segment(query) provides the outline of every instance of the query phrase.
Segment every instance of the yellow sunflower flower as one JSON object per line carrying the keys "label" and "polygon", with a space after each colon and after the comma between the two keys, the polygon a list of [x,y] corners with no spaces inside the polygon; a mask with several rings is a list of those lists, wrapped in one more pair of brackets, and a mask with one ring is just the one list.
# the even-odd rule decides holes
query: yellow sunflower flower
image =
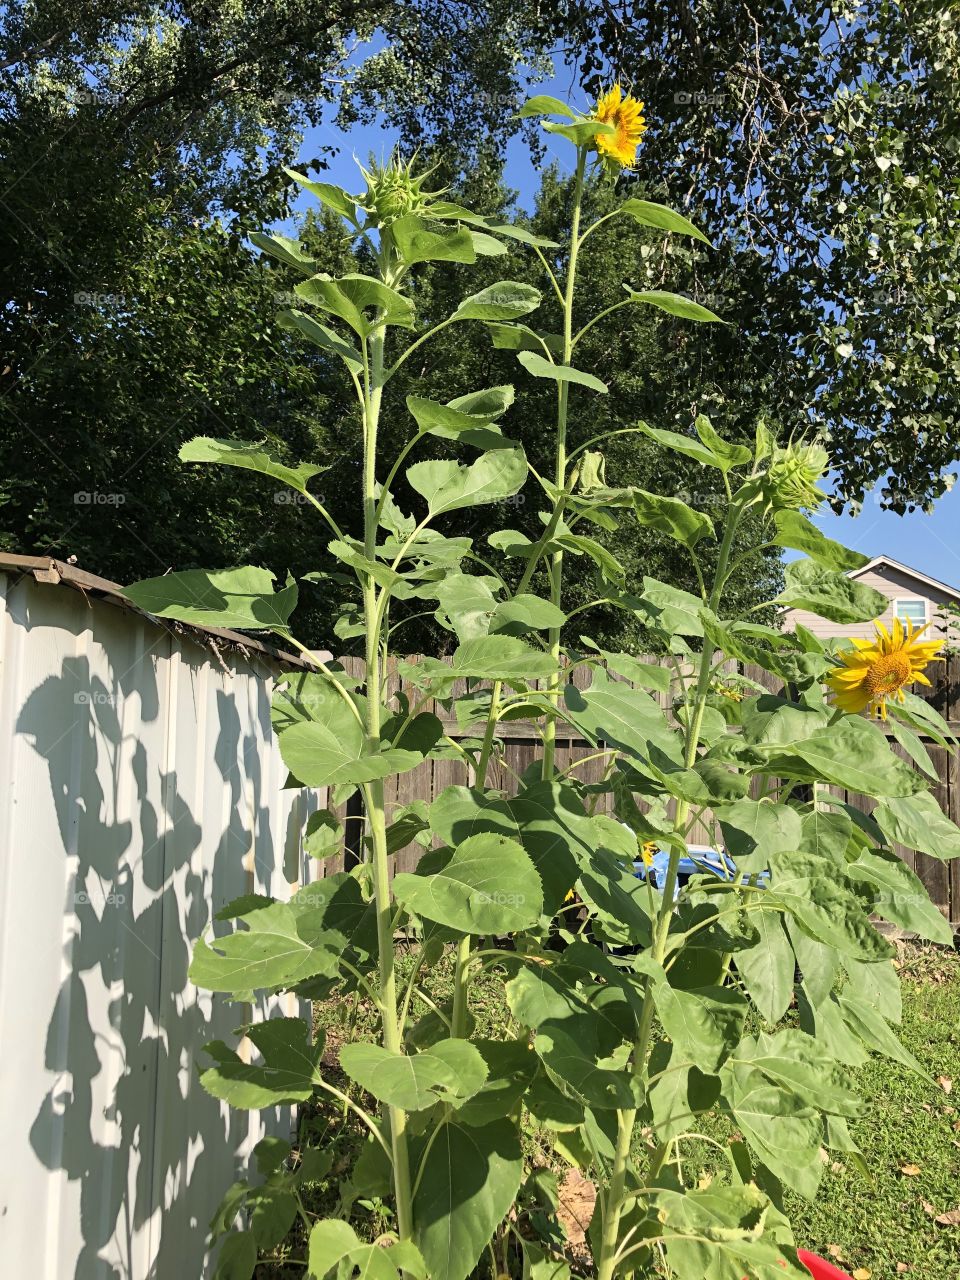
{"label": "yellow sunflower flower", "polygon": [[655,841],[645,841],[641,847],[641,858],[645,866],[649,867],[653,865],[655,855],[659,852],[659,848]]}
{"label": "yellow sunflower flower", "polygon": [[942,661],[937,655],[940,641],[920,641],[919,637],[927,624],[915,629],[910,622],[893,619],[892,635],[882,623],[875,624],[877,634],[873,640],[853,639],[854,649],[839,655],[840,665],[827,675],[826,682],[835,696],[835,705],[846,712],[859,713],[869,708],[871,713],[885,720],[887,701],[904,701],[903,686],[914,681],[930,685],[922,670],[933,660]]}
{"label": "yellow sunflower flower", "polygon": [[612,134],[598,134],[594,141],[601,159],[612,161],[625,169],[633,165],[642,135],[647,128],[642,111],[645,104],[628,95],[624,95],[620,85],[616,84],[599,98],[593,113],[595,119],[615,126],[616,132]]}

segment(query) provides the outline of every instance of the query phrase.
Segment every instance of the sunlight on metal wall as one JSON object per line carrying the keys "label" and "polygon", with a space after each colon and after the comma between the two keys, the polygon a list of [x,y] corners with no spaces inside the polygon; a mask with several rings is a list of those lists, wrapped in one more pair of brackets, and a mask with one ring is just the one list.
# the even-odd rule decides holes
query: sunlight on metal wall
{"label": "sunlight on metal wall", "polygon": [[[130,1280],[207,1274],[206,1235],[213,1210],[265,1131],[289,1136],[291,1113],[233,1113],[203,1092],[194,1066],[200,1046],[247,1021],[252,1010],[196,990],[186,978],[193,941],[212,926],[215,911],[237,895],[253,891],[284,897],[313,873],[300,849],[305,813],[326,798],[281,790],[286,774],[270,728],[270,692],[277,665],[263,655],[224,654],[229,671],[193,637],[173,634],[139,615],[70,588],[0,574],[0,1123],[0,1246],[6,1273],[41,1280]],[[255,1015],[297,1010],[276,1000]]]}

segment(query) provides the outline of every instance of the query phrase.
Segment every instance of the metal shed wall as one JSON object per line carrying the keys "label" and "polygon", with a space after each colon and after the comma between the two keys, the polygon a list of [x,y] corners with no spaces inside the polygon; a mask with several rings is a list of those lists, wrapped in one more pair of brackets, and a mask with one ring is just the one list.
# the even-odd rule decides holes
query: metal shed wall
{"label": "metal shed wall", "polygon": [[307,809],[326,799],[281,789],[286,774],[269,724],[270,693],[279,664],[262,654],[224,653],[222,661],[190,635],[177,635],[117,604],[12,573],[0,575],[0,1150],[0,1248],[7,1274],[46,1280],[160,1280],[207,1275],[206,1236],[213,1210],[265,1131],[289,1135],[291,1113],[232,1113],[201,1090],[194,1067],[199,1047],[250,1019],[251,1009],[196,990],[186,979],[193,941],[214,923],[213,914],[231,898],[254,890],[285,898],[308,874],[300,836]]}

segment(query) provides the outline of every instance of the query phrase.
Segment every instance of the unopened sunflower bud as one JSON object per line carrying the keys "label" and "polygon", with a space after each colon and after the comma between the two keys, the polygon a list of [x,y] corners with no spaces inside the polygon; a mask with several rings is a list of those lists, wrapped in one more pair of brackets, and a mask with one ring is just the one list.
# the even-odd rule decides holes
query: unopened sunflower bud
{"label": "unopened sunflower bud", "polygon": [[829,463],[829,454],[819,443],[798,442],[774,450],[764,481],[767,500],[775,510],[817,509],[827,496],[816,485],[823,476]]}
{"label": "unopened sunflower bud", "polygon": [[416,156],[404,164],[396,153],[386,165],[373,164],[372,172],[360,167],[367,185],[367,192],[360,199],[361,206],[381,224],[407,215],[425,212],[432,201],[438,198],[443,192],[423,190],[423,185],[434,169],[432,169],[414,178],[413,171]]}

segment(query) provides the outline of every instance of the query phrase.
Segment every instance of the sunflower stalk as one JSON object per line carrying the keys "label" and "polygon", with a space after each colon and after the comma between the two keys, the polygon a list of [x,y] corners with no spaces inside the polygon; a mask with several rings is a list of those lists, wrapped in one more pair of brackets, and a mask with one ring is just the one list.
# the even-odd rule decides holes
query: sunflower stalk
{"label": "sunflower stalk", "polygon": [[[304,1210],[295,1160],[227,1196],[214,1231],[219,1239],[241,1215],[248,1224],[222,1255],[235,1280],[250,1280],[273,1223],[294,1204],[309,1235],[306,1257],[289,1259],[324,1280],[330,1272],[468,1279],[485,1255],[511,1280],[536,1276],[555,1247],[524,1208],[523,1110],[564,1120],[567,1154],[598,1188],[591,1274],[606,1280],[655,1264],[658,1274],[806,1275],[762,1188],[775,1180],[804,1196],[814,1190],[830,1119],[852,1114],[856,1103],[822,1039],[782,1019],[794,1001],[816,1010],[820,994],[802,971],[811,944],[850,979],[832,1015],[847,1036],[889,1053],[887,982],[862,982],[891,952],[870,921],[874,910],[936,942],[952,942],[947,924],[889,849],[908,840],[928,853],[960,848],[960,832],[861,711],[890,717],[921,770],[930,768],[919,732],[948,747],[951,727],[905,694],[937,646],[900,622],[838,654],[810,632],[795,639],[723,609],[728,579],[757,547],[731,555],[754,507],[767,527],[763,543],[807,553],[787,566],[781,603],[860,622],[879,616],[887,600],[847,576],[864,559],[824,537],[803,512],[819,505],[828,456],[816,440],[776,442],[761,422],[753,445],[724,437],[702,416],[682,433],[638,423],[594,437],[576,421],[581,396],[605,384],[572,364],[579,339],[622,306],[650,305],[686,323],[719,319],[682,294],[632,291],[573,330],[578,261],[585,242],[629,217],[653,234],[706,239],[682,213],[635,197],[581,229],[590,182],[632,165],[644,126],[640,105],[616,86],[586,116],[544,96],[524,108],[577,149],[565,264],[532,247],[562,308],[561,342],[534,341],[524,319],[543,299],[529,284],[502,280],[418,328],[416,273],[423,262],[470,264],[497,237],[530,242],[531,235],[440,199],[405,160],[370,169],[361,196],[293,174],[371,248],[378,274],[329,278],[295,241],[263,235],[257,243],[303,279],[284,325],[344,364],[359,401],[363,448],[357,526],[330,524],[335,583],[351,568],[360,593],[345,626],[364,655],[358,679],[337,662],[319,663],[289,629],[297,584],[274,590],[264,569],[169,574],[127,590],[135,605],[182,621],[267,630],[302,652],[307,668],[279,678],[272,703],[280,753],[294,780],[312,791],[304,851],[336,857],[343,823],[315,805],[357,787],[364,798],[366,864],[307,885],[287,902],[248,896],[230,905],[238,927],[198,943],[189,975],[196,984],[246,1002],[252,992],[363,997],[379,1013],[379,1039],[338,1047],[349,1089],[336,1087],[307,1020],[275,1017],[245,1029],[258,1056],[244,1058],[214,1041],[200,1081],[215,1098],[250,1111],[326,1097],[362,1129],[367,1146],[347,1182],[379,1184],[397,1228],[373,1242],[347,1218],[314,1220]],[[394,460],[377,458],[384,387],[415,350],[465,323],[495,326],[531,377],[547,379],[557,412],[550,482],[496,422],[511,409],[513,387],[496,386],[438,404],[423,386],[406,402],[418,426]],[[723,528],[676,496],[607,485],[601,441],[633,431],[720,474],[727,505]],[[612,588],[609,551],[580,532],[579,517],[609,501],[690,554],[689,590],[655,580]],[[512,499],[530,476],[546,490],[550,505],[511,598],[504,565],[449,536],[464,508]],[[666,714],[646,689],[671,687],[637,654],[564,654],[560,627],[599,604],[626,609],[672,666],[679,715]],[[729,1182],[691,1186],[681,1153],[697,1114],[720,1108],[745,1135]],[[389,693],[390,636],[426,602],[459,642],[450,662],[426,655],[403,666],[404,695]],[[318,468],[288,465],[259,446],[200,438],[185,446],[184,460],[243,467],[295,486],[325,518],[306,486]],[[578,486],[587,498],[562,528],[603,566],[591,604],[562,615],[564,558],[555,541]],[[510,787],[490,780],[500,722],[520,716],[542,737],[543,756]],[[461,777],[429,801],[387,814],[398,776],[454,755]],[[477,974],[503,986],[507,1012],[499,1037],[473,1038],[469,1008]],[[720,698],[710,682],[731,659],[773,674],[783,693]],[[879,798],[868,824],[830,805],[831,840],[844,843],[842,860],[821,848],[828,794],[837,787]],[[479,688],[490,688],[479,746],[464,742],[428,708],[440,705],[473,724]],[[560,714],[596,749],[559,771],[556,744]],[[707,813],[719,819],[714,863],[687,843]],[[645,1171],[630,1161],[640,1114],[653,1133]],[[414,838],[425,846],[413,870],[393,866],[393,852]],[[415,951],[399,999],[396,930]],[[789,1161],[778,1155],[777,1116],[793,1122]],[[438,437],[454,443],[441,457],[410,459]],[[596,1125],[616,1116],[611,1156]],[[703,549],[720,536],[712,581]],[[444,953],[454,992],[434,978]],[[566,690],[578,666],[593,682]],[[600,759],[599,778],[577,770]],[[769,1032],[744,1034],[761,1017]]]}
{"label": "sunflower stalk", "polygon": [[[577,264],[580,242],[580,225],[588,148],[582,145],[578,150],[577,166],[574,177],[569,252],[564,292],[563,315],[563,345],[562,364],[570,364],[573,348],[573,312]],[[566,490],[569,383],[561,381],[558,387],[558,398],[554,481],[557,493],[553,524],[555,528],[562,514],[562,496]],[[554,702],[558,701],[562,686],[561,627],[553,627],[549,633],[550,652],[555,662],[556,673],[547,694]],[[563,550],[559,549],[552,553],[549,564],[550,601],[560,609],[562,596]],[[543,776],[546,780],[553,775],[556,744],[556,715],[548,716],[544,734]]]}
{"label": "sunflower stalk", "polygon": [[[391,897],[383,781],[375,778],[363,790],[372,851],[371,866],[377,927],[383,1046],[392,1053],[402,1052],[402,1030],[398,1015],[393,928],[394,907]],[[377,533],[377,489],[376,474],[377,442],[383,383],[384,330],[380,325],[365,342],[363,498],[364,524],[364,553],[368,563],[375,561]],[[368,572],[362,580],[363,608],[366,630],[365,665],[367,751],[372,755],[379,753],[381,720],[381,654],[383,614],[374,578]],[[402,1107],[390,1106],[387,1113],[392,1154],[392,1172],[399,1238],[408,1241],[412,1235],[412,1195],[407,1137],[407,1115]]]}
{"label": "sunflower stalk", "polygon": [[[625,1183],[637,1115],[636,1110],[618,1111],[617,1139],[609,1186],[603,1201],[600,1251],[597,1262],[597,1280],[612,1280],[616,1263],[620,1221],[625,1203]],[[684,766],[689,769],[696,760],[701,727],[708,694],[713,652],[705,639],[700,657],[692,710],[688,710],[684,752]],[[665,959],[681,855],[679,842],[672,842],[654,932],[652,955],[655,965],[662,966]],[[743,508],[734,502],[728,509],[709,602],[711,610],[717,607],[726,581],[731,551]],[[631,1072],[635,1080],[641,1080],[645,1076],[655,1007],[651,982],[647,978],[637,1038],[632,1052]],[[674,830],[680,841],[685,841],[690,807],[686,800],[679,800],[674,820]]]}

